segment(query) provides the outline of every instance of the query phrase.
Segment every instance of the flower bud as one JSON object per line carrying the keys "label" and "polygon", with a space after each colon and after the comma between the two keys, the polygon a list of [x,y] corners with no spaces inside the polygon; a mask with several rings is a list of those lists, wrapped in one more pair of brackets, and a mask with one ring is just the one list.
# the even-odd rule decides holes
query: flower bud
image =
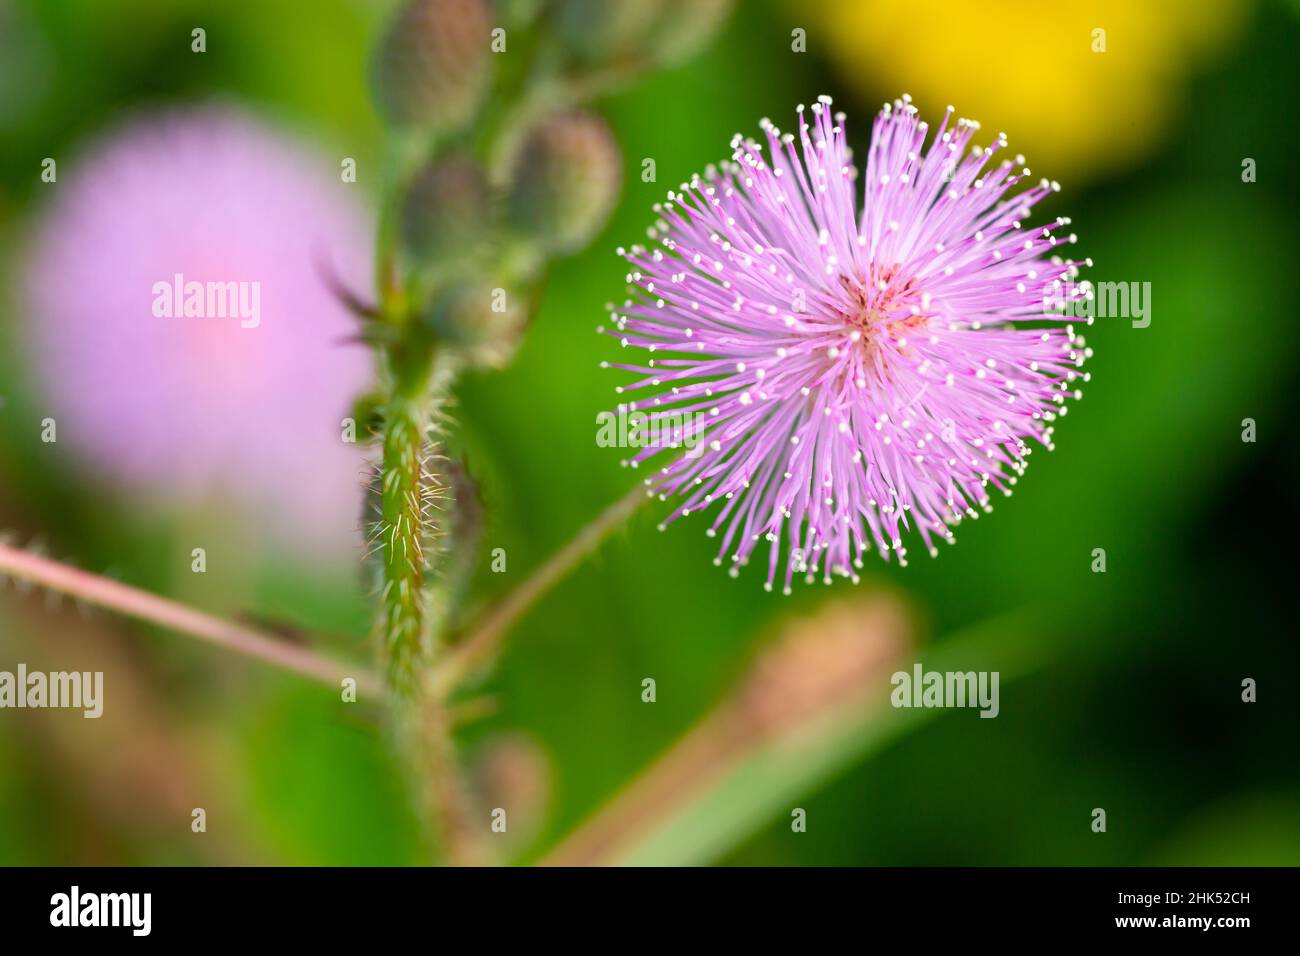
{"label": "flower bud", "polygon": [[559,0],[555,14],[556,30],[568,49],[579,59],[590,62],[611,60],[634,53],[658,18],[663,0]]}
{"label": "flower bud", "polygon": [[442,340],[454,347],[473,365],[492,367],[504,365],[512,356],[521,338],[525,322],[525,311],[515,292],[483,282],[461,284],[442,293],[431,303],[425,319]]}
{"label": "flower bud", "polygon": [[708,42],[732,8],[734,0],[559,0],[556,16],[556,30],[568,49],[578,60],[589,63],[605,63],[639,61],[642,66],[678,63],[690,57]]}
{"label": "flower bud", "polygon": [[480,167],[466,154],[454,153],[424,167],[411,182],[401,207],[401,231],[405,245],[420,261],[439,266],[450,266],[471,260],[486,247],[492,223],[492,205],[486,176]]}
{"label": "flower bud", "polygon": [[484,807],[510,807],[508,838],[513,845],[526,845],[545,821],[553,790],[553,773],[546,753],[532,736],[516,733],[497,733],[483,741],[469,767],[471,787]]}
{"label": "flower bud", "polygon": [[408,0],[381,41],[373,65],[373,82],[377,106],[386,119],[400,126],[414,126],[449,130],[464,124],[480,106],[487,92],[490,75],[490,28],[488,0]]}
{"label": "flower bud", "polygon": [[600,119],[588,114],[573,113],[551,117],[529,132],[517,158],[508,206],[511,225],[518,233],[535,241],[550,254],[568,254],[586,244],[603,226],[617,198],[622,178],[621,157],[610,128]]}
{"label": "flower bud", "polygon": [[548,0],[496,0],[495,7],[503,22],[510,29],[528,28],[537,20]]}
{"label": "flower bud", "polygon": [[651,58],[659,64],[672,65],[688,59],[704,47],[713,37],[730,12],[734,0],[659,0],[661,12],[646,38],[646,47]]}
{"label": "flower bud", "polygon": [[438,469],[444,477],[449,504],[439,519],[440,551],[455,556],[455,561],[440,562],[437,570],[445,593],[453,599],[459,599],[469,584],[478,563],[484,532],[484,507],[479,487],[463,459],[453,458],[443,462]]}

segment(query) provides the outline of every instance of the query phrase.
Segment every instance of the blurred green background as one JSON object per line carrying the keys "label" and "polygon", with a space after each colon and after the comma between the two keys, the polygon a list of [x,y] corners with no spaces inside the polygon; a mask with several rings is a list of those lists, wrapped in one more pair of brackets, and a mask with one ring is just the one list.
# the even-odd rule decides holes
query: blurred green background
{"label": "blurred green background", "polygon": [[[862,155],[871,117],[883,101],[910,90],[931,119],[950,101],[1027,154],[1035,173],[1063,180],[1037,216],[1071,215],[1094,280],[1151,282],[1151,327],[1101,322],[1088,331],[1092,381],[1016,491],[935,559],[869,567],[869,577],[904,595],[918,617],[916,642],[939,651],[956,640],[962,668],[1004,670],[999,719],[950,710],[845,744],[789,800],[776,779],[753,824],[685,835],[678,859],[740,864],[1300,864],[1300,802],[1292,546],[1300,529],[1297,411],[1297,131],[1294,114],[1300,20],[1293,4],[1223,3],[1197,33],[1167,4],[1013,4],[1005,14],[952,4],[936,35],[885,32],[839,3],[744,2],[701,56],[596,104],[616,130],[625,158],[625,189],[613,218],[590,250],[555,265],[527,340],[510,368],[463,381],[456,414],[489,511],[486,547],[506,549],[509,572],[477,574],[486,607],[629,486],[617,452],[594,445],[595,413],[614,405],[611,343],[593,330],[625,288],[614,246],[640,240],[663,191],[726,155],[733,132],[755,133],[760,116],[788,125],[794,105],[831,92]],[[17,257],[42,208],[41,158],[69,153],[124,112],[225,97],[360,163],[362,189],[383,145],[363,79],[367,53],[391,8],[385,3],[291,0],[226,5],[196,0],[0,0],[0,252],[8,265],[0,278],[0,526],[77,565],[219,612],[294,622],[353,660],[369,655],[367,595],[358,572],[312,570],[275,555],[249,552],[194,584],[184,517],[111,507],[71,462],[39,441],[40,391],[16,343],[22,322]],[[401,864],[421,862],[419,831],[376,709],[170,634],[0,590],[0,667],[105,668],[111,694],[131,701],[94,723],[65,712],[0,712],[0,864],[167,863]],[[522,808],[504,860],[534,861],[695,722],[733,686],[762,640],[851,590],[846,583],[800,587],[790,599],[762,592],[760,575],[725,576],[694,518],[658,534],[653,504],[526,617],[488,688],[499,707],[461,732],[466,761],[488,778],[496,765]],[[1140,110],[1088,75],[1101,61],[1055,56],[1027,37],[1088,46],[1087,24],[1113,18],[1107,41]],[[907,44],[943,43],[950,33],[963,38],[945,58],[910,59]],[[1038,168],[1034,138],[1048,139],[1063,168]],[[1034,119],[1066,112],[1074,145]],[[208,808],[208,833],[190,833],[190,807]],[[204,25],[210,52],[190,54],[189,30]],[[807,809],[807,833],[790,831],[792,806]],[[640,181],[642,158],[656,159],[658,183]],[[1258,703],[1240,701],[1245,677],[1259,682]],[[1107,809],[1107,833],[1090,830],[1094,807]],[[1107,574],[1090,572],[1096,547],[1107,549]],[[657,703],[641,702],[643,678],[656,679]],[[1258,442],[1242,442],[1242,419],[1258,422]],[[793,29],[806,30],[807,53],[791,52]],[[1257,160],[1257,182],[1242,182],[1243,158]]]}

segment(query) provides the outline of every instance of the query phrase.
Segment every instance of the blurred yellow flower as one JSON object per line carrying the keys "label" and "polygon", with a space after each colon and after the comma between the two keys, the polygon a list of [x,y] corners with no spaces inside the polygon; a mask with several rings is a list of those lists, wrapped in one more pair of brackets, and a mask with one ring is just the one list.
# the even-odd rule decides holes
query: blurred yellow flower
{"label": "blurred yellow flower", "polygon": [[1232,45],[1244,21],[1250,0],[1092,0],[990,0],[962,4],[951,0],[829,0],[817,6],[832,62],[849,85],[861,93],[888,98],[909,91],[924,111],[932,112],[952,103],[960,115],[979,120],[988,137],[1006,131],[1013,149],[1048,176],[1080,178],[1131,166],[1156,146],[1176,116],[1183,85],[1195,66]]}

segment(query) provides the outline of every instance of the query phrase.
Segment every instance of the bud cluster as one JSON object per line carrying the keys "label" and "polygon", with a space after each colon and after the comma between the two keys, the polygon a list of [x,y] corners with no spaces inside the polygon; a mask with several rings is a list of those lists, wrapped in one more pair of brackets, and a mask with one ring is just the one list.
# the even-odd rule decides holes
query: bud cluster
{"label": "bud cluster", "polygon": [[381,38],[371,70],[377,109],[391,127],[402,158],[388,198],[387,235],[380,237],[385,266],[395,277],[401,310],[384,318],[411,327],[470,365],[499,365],[511,357],[528,319],[523,307],[549,260],[581,250],[603,228],[616,202],[623,177],[620,150],[608,124],[583,108],[584,101],[652,68],[681,60],[704,42],[726,14],[732,0],[555,0],[548,4],[516,0],[406,0]]}
{"label": "bud cluster", "polygon": [[376,49],[371,74],[376,107],[389,127],[390,156],[378,242],[378,304],[352,306],[367,322],[360,338],[376,346],[381,359],[381,394],[358,405],[357,418],[379,435],[382,453],[367,506],[377,583],[377,629],[390,688],[401,705],[398,723],[423,800],[437,793],[429,812],[442,820],[448,855],[469,861],[477,855],[456,825],[457,786],[432,778],[431,768],[455,764],[448,732],[447,695],[457,689],[468,666],[434,668],[458,628],[482,528],[477,495],[467,472],[447,451],[448,408],[455,377],[464,367],[495,367],[508,361],[522,337],[548,260],[580,250],[603,228],[618,198],[623,164],[613,133],[583,105],[654,66],[673,61],[711,32],[731,0],[496,0],[405,0]]}

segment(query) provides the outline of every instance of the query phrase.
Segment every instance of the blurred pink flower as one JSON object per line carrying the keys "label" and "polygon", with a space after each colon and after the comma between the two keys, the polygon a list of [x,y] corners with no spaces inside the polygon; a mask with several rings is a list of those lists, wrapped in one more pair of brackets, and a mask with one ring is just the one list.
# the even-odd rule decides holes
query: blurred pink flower
{"label": "blurred pink flower", "polygon": [[[27,335],[38,384],[58,429],[58,448],[68,448],[93,475],[139,498],[184,506],[226,494],[276,535],[310,554],[335,555],[350,545],[359,515],[361,452],[343,441],[341,423],[371,374],[367,350],[344,342],[356,327],[322,280],[322,263],[351,288],[365,288],[369,279],[371,225],[351,185],[341,182],[339,161],[317,155],[229,108],[207,107],[134,120],[92,145],[75,165],[61,166],[49,208],[32,243],[26,281]],[[212,291],[237,288],[244,293],[244,320],[231,304],[222,317],[221,298],[194,300],[201,315],[186,315],[184,299],[169,303],[160,291],[179,275]]]}

